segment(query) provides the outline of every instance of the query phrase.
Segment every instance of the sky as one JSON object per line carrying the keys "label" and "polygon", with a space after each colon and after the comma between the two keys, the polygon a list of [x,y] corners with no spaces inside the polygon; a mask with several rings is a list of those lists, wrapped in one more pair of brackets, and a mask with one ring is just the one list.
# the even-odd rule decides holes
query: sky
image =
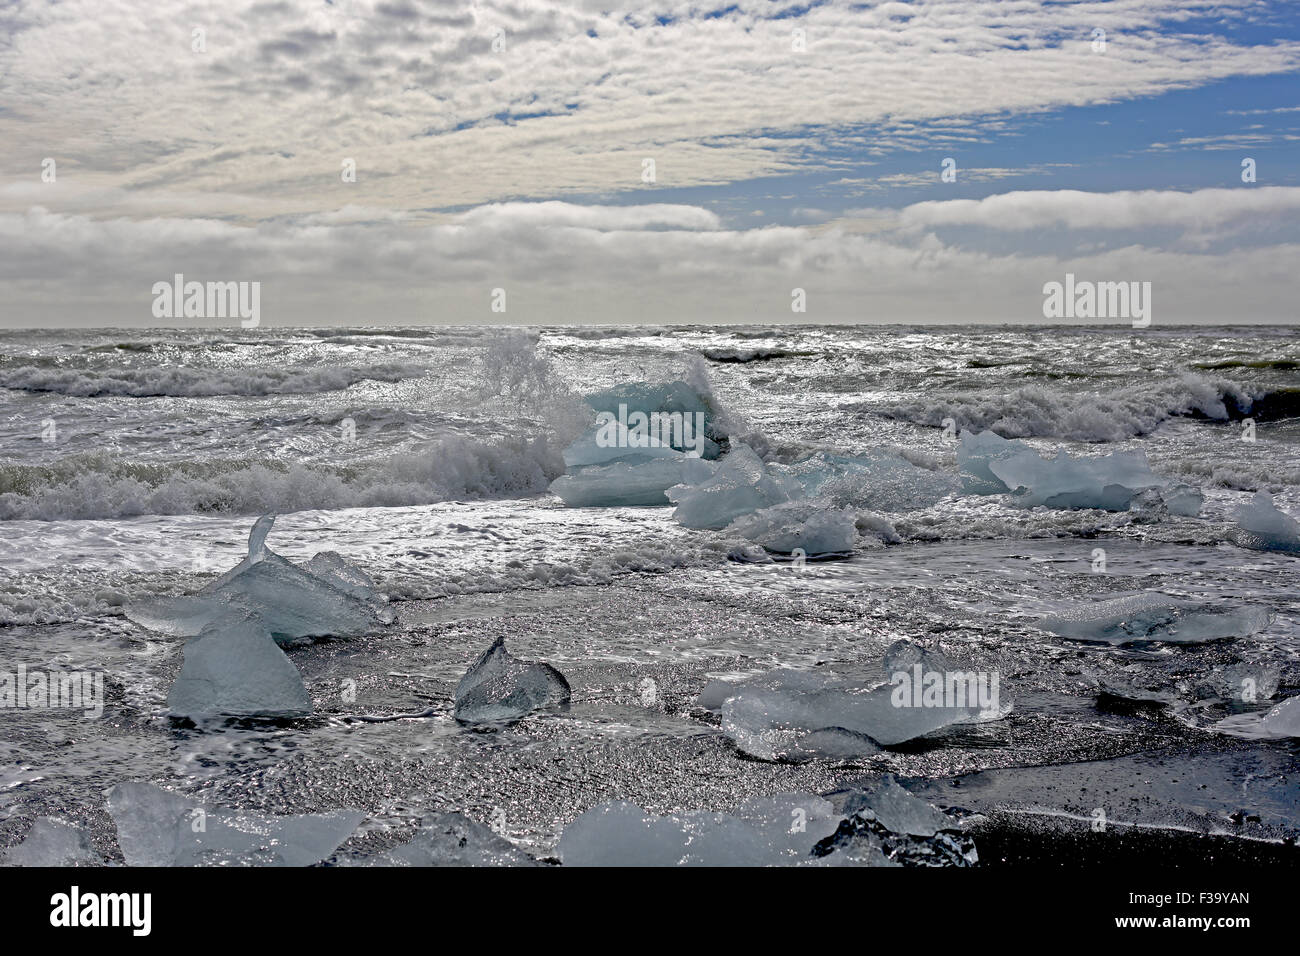
{"label": "sky", "polygon": [[229,317],[157,317],[157,282],[259,282],[261,325],[871,322],[1044,323],[1045,285],[1065,281],[1149,283],[1151,324],[1296,322],[1300,245],[1300,3],[1257,0],[917,0],[913,2],[605,2],[372,0],[240,0],[203,4],[172,0],[0,1],[0,327],[231,325]]}

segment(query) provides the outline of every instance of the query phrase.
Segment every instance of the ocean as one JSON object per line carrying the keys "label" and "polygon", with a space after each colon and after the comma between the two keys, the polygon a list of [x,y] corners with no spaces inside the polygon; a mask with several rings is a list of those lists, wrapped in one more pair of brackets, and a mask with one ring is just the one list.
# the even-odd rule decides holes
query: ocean
{"label": "ocean", "polygon": [[[1235,513],[1262,489],[1283,512],[1300,516],[1300,336],[1295,327],[690,326],[511,329],[493,327],[0,331],[0,660],[29,671],[102,673],[104,713],[94,720],[68,709],[14,709],[0,720],[0,849],[17,844],[37,817],[52,816],[83,826],[104,859],[121,859],[103,794],[119,782],[149,782],[208,804],[279,816],[351,809],[365,816],[340,853],[391,846],[430,812],[463,812],[539,859],[554,859],[560,835],[584,810],[617,799],[657,815],[727,811],[748,799],[839,789],[890,772],[933,803],[1031,830],[1092,821],[1214,836],[1253,846],[1280,846],[1300,834],[1296,741],[1223,733],[1225,719],[1249,720],[1300,689],[1300,585],[1295,554],[1241,546]],[[865,480],[846,500],[859,532],[851,551],[796,561],[727,529],[683,527],[671,506],[568,507],[547,488],[566,471],[563,452],[591,422],[582,396],[628,383],[678,381],[707,397],[731,438],[778,466],[818,453],[889,456],[914,470]],[[356,637],[294,642],[285,649],[311,696],[311,717],[187,722],[167,715],[185,643],[131,620],[133,604],[197,592],[243,559],[254,519],[274,514],[268,547],[296,563],[331,550],[369,574],[397,616],[395,624]],[[937,649],[962,668],[998,674],[1004,713],[870,753],[765,760],[737,744],[700,691],[782,668],[851,677],[878,673],[888,648],[901,639]],[[1153,472],[1204,494],[1195,516],[1164,508],[1029,507],[1014,494],[965,495],[959,486],[959,435],[990,430],[1051,457],[1143,452]],[[1088,603],[1137,594],[1268,611],[1268,625],[1245,636],[1202,643],[1073,641],[1042,627],[1044,620]],[[454,718],[456,682],[497,637],[519,658],[549,662],[569,681],[570,705],[485,731]],[[1255,701],[1213,691],[1217,676],[1243,666],[1277,684]]]}

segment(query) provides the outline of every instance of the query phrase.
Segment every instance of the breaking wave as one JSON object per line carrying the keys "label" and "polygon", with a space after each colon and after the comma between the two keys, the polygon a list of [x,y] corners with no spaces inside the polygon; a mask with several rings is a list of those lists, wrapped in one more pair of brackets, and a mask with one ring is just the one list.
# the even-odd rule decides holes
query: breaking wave
{"label": "breaking wave", "polygon": [[1000,395],[965,396],[892,404],[878,410],[885,417],[939,428],[951,417],[959,429],[977,431],[991,430],[1006,438],[1046,437],[1094,442],[1119,441],[1148,434],[1170,419],[1182,417],[1226,421],[1252,414],[1265,419],[1300,413],[1300,392],[1257,389],[1188,372],[1153,385],[1124,386],[1106,393],[1065,391],[1038,384],[1020,387]]}
{"label": "breaking wave", "polygon": [[452,436],[423,448],[360,464],[261,463],[246,459],[158,464],[141,464],[104,452],[70,456],[53,465],[0,465],[0,520],[78,520],[113,518],[152,514],[264,514],[316,509],[411,506],[461,498],[493,498],[540,494],[565,469],[559,448],[545,438],[505,440],[490,444]]}
{"label": "breaking wave", "polygon": [[410,363],[381,363],[369,365],[340,365],[280,368],[269,365],[237,369],[203,369],[180,366],[172,367],[95,369],[74,369],[29,365],[0,370],[0,388],[34,392],[49,392],[78,397],[122,396],[127,397],[209,397],[225,395],[260,396],[280,394],[313,394],[341,390],[364,380],[395,382],[423,376],[428,371],[424,366]]}

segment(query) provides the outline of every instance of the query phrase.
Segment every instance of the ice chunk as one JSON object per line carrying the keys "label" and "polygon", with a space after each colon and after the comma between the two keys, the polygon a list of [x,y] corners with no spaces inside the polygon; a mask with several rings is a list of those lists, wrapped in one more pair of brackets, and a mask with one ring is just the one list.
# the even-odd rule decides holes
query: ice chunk
{"label": "ice chunk", "polygon": [[4,865],[31,867],[57,867],[83,865],[103,865],[104,860],[94,848],[87,832],[69,823],[48,817],[41,817],[36,820],[21,843],[11,848],[3,857]]}
{"label": "ice chunk", "polygon": [[1235,736],[1253,739],[1267,739],[1300,738],[1300,696],[1294,696],[1286,699],[1271,709],[1262,718],[1257,714],[1240,714],[1231,716],[1212,725],[1212,729]]}
{"label": "ice chunk", "polygon": [[183,650],[184,663],[168,695],[168,708],[173,715],[194,718],[222,715],[239,716],[296,717],[311,714],[312,704],[298,670],[277,645],[258,617],[249,615],[242,619],[224,618],[209,626],[196,637],[188,641]]}
{"label": "ice chunk", "polygon": [[413,867],[439,867],[462,866],[480,867],[499,866],[536,866],[535,861],[508,841],[488,828],[458,813],[435,813],[424,819],[419,830],[413,839],[389,851],[373,855],[353,857],[343,862],[347,865]]}
{"label": "ice chunk", "polygon": [[963,832],[959,821],[911,794],[890,775],[885,775],[873,788],[842,791],[828,796],[845,818],[834,834],[819,842],[812,852],[826,864],[863,862],[869,865],[950,866],[969,867],[979,862],[973,838]]}
{"label": "ice chunk", "polygon": [[738,517],[785,502],[803,492],[797,482],[770,472],[760,457],[746,445],[737,444],[720,461],[718,468],[711,477],[697,484],[677,486],[666,491],[668,498],[677,506],[673,516],[685,527],[705,529],[722,529]]}
{"label": "ice chunk", "polygon": [[687,457],[687,453],[673,448],[671,444],[663,443],[652,434],[641,431],[631,432],[616,420],[606,427],[596,426],[582,435],[566,448],[563,454],[565,464],[568,469],[619,462],[640,463],[660,459],[675,460]]}
{"label": "ice chunk", "polygon": [[1177,599],[1156,593],[1142,593],[1112,600],[1082,604],[1045,618],[1041,625],[1047,630],[1070,639],[1119,645],[1144,641],[1195,643],[1248,636],[1266,628],[1272,622],[1272,612],[1267,608],[1256,605],[1226,607]]}
{"label": "ice chunk", "polygon": [[176,636],[193,636],[218,619],[256,614],[276,640],[287,641],[310,636],[348,636],[366,633],[394,621],[394,615],[367,575],[333,552],[320,552],[305,568],[294,564],[267,548],[264,542],[275,517],[263,516],[254,525],[250,535],[248,556],[197,594],[187,597],[162,599],[129,607],[127,617],[151,629]]}
{"label": "ice chunk", "polygon": [[1018,495],[1018,502],[1027,506],[1043,505],[1052,508],[1068,509],[1091,508],[1113,511],[1126,511],[1136,494],[1145,489],[1160,487],[1167,482],[1151,471],[1143,452],[1114,452],[1107,456],[1075,459],[1061,449],[1054,459],[1044,459],[1033,451],[990,461],[989,470]]}
{"label": "ice chunk", "polygon": [[884,512],[903,512],[928,507],[958,490],[959,482],[953,476],[919,467],[892,453],[879,448],[865,454],[849,456],[820,452],[797,461],[784,470],[798,481],[807,497],[825,499],[826,503],[841,507],[850,506]]}
{"label": "ice chunk", "polygon": [[653,460],[638,464],[618,462],[605,466],[584,467],[560,477],[551,483],[549,490],[561,498],[568,507],[620,507],[669,505],[665,490],[680,484],[707,479],[712,473],[711,464],[698,459],[678,458]]}
{"label": "ice chunk", "polygon": [[1136,498],[1147,491],[1171,513],[1190,517],[1199,514],[1203,497],[1198,489],[1153,474],[1142,451],[1117,452],[1104,456],[1074,458],[1061,449],[1054,458],[1045,459],[1023,442],[1006,440],[989,431],[976,434],[963,433],[957,457],[966,494],[1016,493],[1019,504],[1064,509],[1094,508],[1113,511],[1128,511]]}
{"label": "ice chunk", "polygon": [[834,832],[840,819],[829,802],[815,795],[794,793],[751,799],[739,807],[735,814],[692,811],[659,818],[628,802],[605,803],[580,815],[562,834],[558,851],[565,866],[750,866],[793,865],[812,862],[811,851],[817,841]]}
{"label": "ice chunk", "polygon": [[108,793],[108,810],[116,825],[119,845],[129,866],[308,866],[330,857],[365,817],[361,812],[345,811],[293,816],[263,816],[225,809],[207,808],[183,796],[147,784],[131,782],[116,785]]}
{"label": "ice chunk", "polygon": [[792,501],[739,517],[726,529],[729,534],[739,535],[757,543],[769,551],[788,555],[801,548],[805,555],[842,554],[852,552],[857,542],[856,520],[852,511],[826,507],[810,501]]}
{"label": "ice chunk", "polygon": [[1032,447],[1020,440],[1008,440],[991,431],[975,433],[963,430],[957,452],[957,460],[964,494],[976,495],[1004,494],[1012,490],[989,469],[992,462],[1033,452]]}
{"label": "ice chunk", "polygon": [[462,723],[504,723],[516,721],[534,711],[566,706],[570,697],[570,688],[567,681],[559,671],[545,663],[520,660],[508,655],[503,638],[499,638],[470,667],[459,683],[455,695],[455,718]]}
{"label": "ice chunk", "polygon": [[1259,550],[1271,550],[1300,553],[1300,523],[1276,507],[1270,495],[1259,490],[1248,504],[1241,507],[1236,513],[1237,523],[1236,541],[1243,546]]}
{"label": "ice chunk", "polygon": [[869,687],[834,676],[808,672],[776,671],[737,685],[735,694],[722,703],[722,727],[742,752],[766,760],[800,760],[819,756],[846,757],[867,755],[955,724],[992,719],[1008,714],[1010,708],[999,703],[997,676],[948,670],[929,672],[919,660],[910,670],[892,674],[890,682]]}
{"label": "ice chunk", "polygon": [[[682,380],[663,383],[638,382],[621,384],[612,388],[587,395],[585,401],[599,414],[606,413],[634,431],[640,431],[638,415],[646,417],[645,434],[656,437],[665,436],[670,447],[683,452],[695,451],[694,443],[683,440],[689,436],[671,429],[666,433],[659,429],[665,421],[676,427],[690,425],[689,437],[703,439],[702,457],[712,459],[719,455],[718,443],[727,437],[720,430],[719,416],[710,398]],[[659,425],[649,422],[650,416],[658,414]],[[702,433],[695,430],[696,423],[702,424]]]}
{"label": "ice chunk", "polygon": [[1230,700],[1249,704],[1271,699],[1278,690],[1281,669],[1274,665],[1243,662],[1214,669],[1197,689],[1204,696],[1217,696]]}

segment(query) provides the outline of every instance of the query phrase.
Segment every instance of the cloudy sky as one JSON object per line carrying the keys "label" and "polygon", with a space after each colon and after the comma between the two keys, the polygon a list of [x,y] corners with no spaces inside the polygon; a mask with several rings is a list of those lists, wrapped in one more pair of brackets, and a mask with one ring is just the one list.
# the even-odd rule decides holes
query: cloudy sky
{"label": "cloudy sky", "polygon": [[[1152,282],[1152,322],[1296,322],[1300,251],[1300,15],[1294,3],[1256,0],[921,0],[889,3],[647,0],[622,10],[588,0],[270,0],[202,4],[170,0],[11,0],[0,4],[0,326],[204,324],[195,318],[162,324],[152,313],[156,281],[260,281],[262,324],[864,321],[1043,322],[1043,285],[1073,272],[1080,280]],[[807,312],[791,312],[793,289],[804,289]]]}

